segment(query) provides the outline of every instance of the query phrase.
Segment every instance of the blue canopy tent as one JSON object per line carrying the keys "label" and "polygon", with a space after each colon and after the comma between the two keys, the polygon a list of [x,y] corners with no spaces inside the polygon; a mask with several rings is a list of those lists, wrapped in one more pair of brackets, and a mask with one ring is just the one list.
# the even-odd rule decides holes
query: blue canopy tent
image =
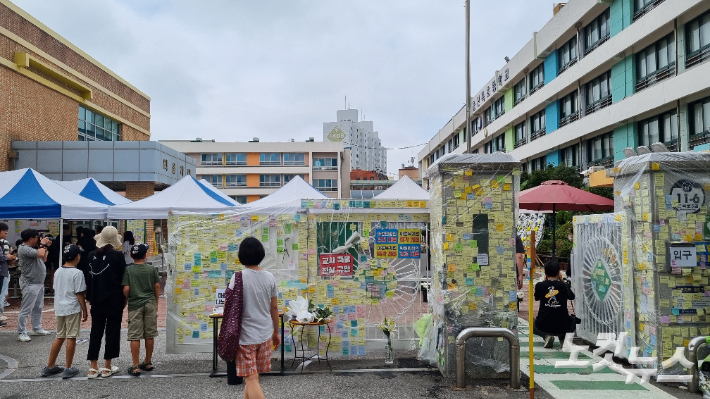
{"label": "blue canopy tent", "polygon": [[[90,200],[59,185],[32,169],[22,169],[13,171],[0,172],[0,219],[59,219],[62,227],[64,219],[76,220],[91,219],[106,219],[108,206],[105,204]],[[63,242],[63,229],[59,228],[60,242]],[[62,251],[59,251],[60,255],[59,261],[61,265]]]}
{"label": "blue canopy tent", "polygon": [[84,179],[69,181],[54,181],[58,184],[67,189],[88,199],[110,206],[131,203],[132,201],[118,194],[93,178],[86,178]]}

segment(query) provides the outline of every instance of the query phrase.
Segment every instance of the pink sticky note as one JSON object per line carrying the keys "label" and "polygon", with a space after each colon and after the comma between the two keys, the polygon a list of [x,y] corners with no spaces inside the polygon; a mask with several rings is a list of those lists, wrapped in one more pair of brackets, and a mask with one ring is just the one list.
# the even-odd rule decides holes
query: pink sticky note
{"label": "pink sticky note", "polygon": [[670,322],[670,316],[661,316],[660,319],[661,323],[665,324],[669,324]]}

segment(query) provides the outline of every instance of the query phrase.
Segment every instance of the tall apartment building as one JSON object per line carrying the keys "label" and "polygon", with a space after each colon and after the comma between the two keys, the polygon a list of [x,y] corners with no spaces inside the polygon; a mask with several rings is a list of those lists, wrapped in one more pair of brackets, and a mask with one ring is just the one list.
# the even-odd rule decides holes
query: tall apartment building
{"label": "tall apartment building", "polygon": [[500,69],[472,99],[472,133],[465,132],[465,106],[436,134],[418,155],[420,174],[444,154],[466,152],[468,139],[473,153],[508,152],[520,160],[529,172],[550,165],[564,164],[584,169],[596,165],[608,167],[625,156],[622,150],[662,142],[670,151],[706,150],[710,145],[710,7],[710,0],[570,0],[525,46]]}
{"label": "tall apartment building", "polygon": [[378,132],[374,130],[373,121],[359,121],[359,113],[357,109],[337,110],[337,122],[328,122],[323,124],[323,142],[338,142],[351,149],[351,168],[369,171],[375,171],[387,174],[387,154],[386,149],[382,147]]}
{"label": "tall apartment building", "polygon": [[197,164],[197,179],[204,178],[240,203],[252,202],[273,193],[297,175],[331,198],[349,198],[350,153],[349,149],[344,149],[342,143],[316,142],[260,142],[256,139],[249,142],[217,142],[213,140],[171,140],[159,141],[164,145],[193,158]]}

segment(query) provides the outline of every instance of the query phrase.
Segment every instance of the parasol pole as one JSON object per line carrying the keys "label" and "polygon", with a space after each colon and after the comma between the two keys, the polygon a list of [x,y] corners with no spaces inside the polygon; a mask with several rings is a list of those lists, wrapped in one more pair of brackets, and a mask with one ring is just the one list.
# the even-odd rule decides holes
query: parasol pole
{"label": "parasol pole", "polygon": [[551,259],[553,262],[555,261],[556,243],[555,228],[556,230],[556,212],[555,205],[557,204],[553,204],[552,206],[553,214],[552,212],[553,217],[552,220],[552,239],[551,250],[552,254]]}
{"label": "parasol pole", "polygon": [[535,267],[536,253],[535,242],[536,244],[536,234],[534,229],[532,229],[531,233],[529,254],[530,252],[530,264],[528,284],[528,326],[529,354],[529,387],[530,399],[534,399],[534,321],[533,317],[534,307],[534,299],[533,276]]}

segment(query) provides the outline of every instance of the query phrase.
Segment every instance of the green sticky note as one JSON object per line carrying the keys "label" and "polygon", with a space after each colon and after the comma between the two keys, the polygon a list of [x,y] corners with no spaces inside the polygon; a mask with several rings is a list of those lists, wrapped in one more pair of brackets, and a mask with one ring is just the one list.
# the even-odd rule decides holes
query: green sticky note
{"label": "green sticky note", "polygon": [[284,250],[283,247],[277,247],[277,253],[283,253]]}
{"label": "green sticky note", "polygon": [[358,327],[358,321],[356,320],[351,320],[351,327]]}
{"label": "green sticky note", "polygon": [[476,271],[480,270],[480,265],[477,263],[472,263],[471,265],[471,269],[472,271]]}
{"label": "green sticky note", "polygon": [[459,252],[463,250],[463,245],[461,243],[457,243],[455,246],[455,251],[458,251]]}
{"label": "green sticky note", "polygon": [[470,240],[469,242],[469,246],[472,248],[477,248],[477,240]]}
{"label": "green sticky note", "polygon": [[283,239],[277,239],[277,246],[283,246]]}
{"label": "green sticky note", "polygon": [[380,222],[381,228],[385,229],[386,227],[387,229],[387,221],[382,221]]}
{"label": "green sticky note", "polygon": [[294,243],[293,245],[292,243],[292,250],[297,250],[299,249],[299,245],[298,243]]}
{"label": "green sticky note", "polygon": [[498,174],[497,179],[499,183],[504,183],[505,179],[505,175],[499,175]]}
{"label": "green sticky note", "polygon": [[291,224],[287,224],[284,226],[285,230],[285,234],[291,234],[292,232],[292,226]]}
{"label": "green sticky note", "polygon": [[363,230],[363,236],[365,237],[369,237],[370,235],[370,230]]}
{"label": "green sticky note", "polygon": [[269,235],[262,235],[262,237],[261,241],[264,242],[268,242],[269,240]]}

